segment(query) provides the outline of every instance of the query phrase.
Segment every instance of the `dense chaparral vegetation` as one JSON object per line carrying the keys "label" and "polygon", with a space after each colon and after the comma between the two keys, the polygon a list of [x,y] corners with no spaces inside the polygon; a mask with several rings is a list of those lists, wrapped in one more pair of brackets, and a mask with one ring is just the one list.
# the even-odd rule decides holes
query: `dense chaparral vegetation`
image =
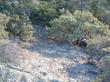
{"label": "dense chaparral vegetation", "polygon": [[33,24],[44,25],[46,28],[47,26],[46,30],[45,37],[57,41],[66,41],[73,45],[74,44],[80,44],[78,43],[74,43],[78,40],[79,42],[84,41],[86,44],[87,42],[86,50],[87,48],[86,52],[92,57],[102,58],[103,57],[106,62],[106,65],[102,68],[103,72],[96,78],[96,80],[90,82],[109,82],[110,80],[110,56],[105,54],[110,54],[110,7],[110,0],[0,0],[0,38],[8,38],[10,34],[11,34],[15,36],[19,36],[19,38],[23,41],[28,41],[32,40],[33,35],[34,31]]}

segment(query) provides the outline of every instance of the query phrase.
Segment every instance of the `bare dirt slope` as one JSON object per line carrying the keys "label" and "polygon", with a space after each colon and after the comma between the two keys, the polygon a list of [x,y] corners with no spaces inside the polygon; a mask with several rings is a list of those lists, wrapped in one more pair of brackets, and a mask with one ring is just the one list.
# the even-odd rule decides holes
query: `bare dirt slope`
{"label": "bare dirt slope", "polygon": [[76,49],[67,44],[63,44],[59,45],[55,43],[50,43],[39,41],[41,42],[27,43],[16,43],[9,40],[3,40],[4,44],[0,46],[0,82],[78,82],[87,82],[91,80],[89,79],[94,79],[96,75],[97,75],[99,71],[95,66],[84,64],[83,63],[87,62],[88,56],[79,49],[78,48]]}

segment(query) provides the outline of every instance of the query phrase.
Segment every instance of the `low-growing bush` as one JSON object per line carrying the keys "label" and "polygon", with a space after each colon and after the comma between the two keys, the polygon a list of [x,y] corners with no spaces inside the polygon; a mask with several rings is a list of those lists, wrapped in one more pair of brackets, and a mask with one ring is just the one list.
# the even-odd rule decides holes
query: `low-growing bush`
{"label": "low-growing bush", "polygon": [[29,21],[28,17],[24,17],[15,16],[11,17],[10,21],[7,23],[7,31],[15,35],[20,36],[20,39],[24,41],[30,41],[28,40],[32,39],[33,32],[33,28],[30,21]]}
{"label": "low-growing bush", "polygon": [[88,12],[84,11],[86,12],[77,11],[77,10],[73,13],[75,14],[63,15],[58,18],[59,19],[55,19],[49,23],[52,25],[46,29],[49,31],[47,33],[48,37],[56,40],[66,40],[70,42],[72,42],[78,39],[81,40],[83,38],[84,38],[88,39],[93,37],[97,35],[97,34],[100,35],[105,35],[110,36],[109,26],[106,25],[99,21],[98,20],[98,19],[93,16],[92,13]]}
{"label": "low-growing bush", "polygon": [[110,56],[105,56],[104,59],[105,65],[102,70],[102,73],[97,76],[95,80],[91,81],[92,82],[109,82],[110,80]]}
{"label": "low-growing bush", "polygon": [[110,12],[107,12],[109,11],[104,8],[99,8],[101,7],[97,8],[97,10],[94,15],[96,16],[94,17],[96,17],[101,21],[108,25],[110,25],[109,23],[110,19]]}
{"label": "low-growing bush", "polygon": [[110,37],[106,36],[102,36],[98,35],[99,36],[95,36],[94,38],[88,40],[87,43],[88,43],[87,48],[87,53],[92,57],[96,56],[97,57],[102,57],[106,55],[108,52],[109,54],[109,48],[107,47],[110,47]]}
{"label": "low-growing bush", "polygon": [[30,18],[32,22],[37,23],[48,24],[49,22],[50,21],[57,17],[58,17],[58,12],[55,11],[57,10],[53,8],[53,6],[45,1],[43,2],[42,2],[38,4],[36,4],[35,7],[34,5],[32,9],[33,9],[31,13]]}
{"label": "low-growing bush", "polygon": [[102,80],[102,82],[109,82],[110,80],[110,64],[106,66],[105,66],[103,70],[103,72],[101,76]]}
{"label": "low-growing bush", "polygon": [[7,22],[9,21],[10,17],[5,15],[5,14],[0,13],[0,38],[3,38],[8,36],[8,32],[5,31]]}

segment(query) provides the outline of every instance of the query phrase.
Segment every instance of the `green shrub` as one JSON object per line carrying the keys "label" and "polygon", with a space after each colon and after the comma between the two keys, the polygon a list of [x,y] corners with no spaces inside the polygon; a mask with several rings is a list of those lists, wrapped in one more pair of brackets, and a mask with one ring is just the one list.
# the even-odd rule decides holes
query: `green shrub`
{"label": "green shrub", "polygon": [[4,13],[8,15],[16,15],[14,14],[21,15],[28,15],[29,13],[28,14],[30,7],[26,5],[29,4],[31,5],[32,3],[31,2],[33,1],[21,0],[15,0],[17,1],[9,0],[1,0],[0,3],[0,12]]}
{"label": "green shrub", "polygon": [[5,31],[7,22],[9,21],[10,17],[5,15],[5,14],[0,13],[0,38],[7,37],[8,33],[8,32]]}
{"label": "green shrub", "polygon": [[91,80],[90,82],[102,82],[102,78],[98,76],[97,76],[95,80]]}
{"label": "green shrub", "polygon": [[106,54],[109,50],[108,46],[109,48],[110,46],[110,37],[106,36],[102,36],[98,35],[99,36],[95,36],[94,38],[88,40],[87,43],[88,43],[87,48],[87,53],[92,57],[96,56],[97,57],[102,57],[106,55]]}
{"label": "green shrub", "polygon": [[110,80],[110,56],[105,56],[105,65],[102,70],[103,72],[98,76],[97,76],[96,80],[90,82],[109,82]]}
{"label": "green shrub", "polygon": [[33,28],[30,21],[29,21],[28,17],[24,17],[15,16],[11,17],[10,21],[7,23],[7,31],[15,35],[21,36],[20,37],[20,39],[24,41],[27,41],[31,39],[33,34]]}
{"label": "green shrub", "polygon": [[33,12],[32,10],[30,18],[34,23],[36,20],[37,23],[48,24],[48,22],[52,20],[57,17],[58,17],[58,13],[56,11],[53,7],[53,6],[48,3],[44,1],[45,2],[42,2],[38,4],[33,7]]}
{"label": "green shrub", "polygon": [[99,0],[101,1],[97,0],[91,0],[90,6],[91,4],[90,9],[90,10],[94,15],[96,17],[101,21],[103,21],[105,24],[110,25],[109,23],[110,19],[110,1],[108,0]]}
{"label": "green shrub", "polygon": [[92,82],[109,82],[110,80],[110,69],[109,71],[110,67],[110,56],[105,56],[104,59],[103,63],[104,61],[105,63],[102,69],[102,73],[97,76],[96,79],[91,81]]}
{"label": "green shrub", "polygon": [[27,25],[23,25],[23,27],[20,32],[20,36],[21,40],[26,41],[28,41],[32,39],[33,33],[33,28],[31,24],[25,24]]}
{"label": "green shrub", "polygon": [[76,10],[74,13],[75,14],[63,15],[58,18],[59,19],[55,19],[49,23],[52,24],[50,25],[52,26],[47,28],[48,32],[47,33],[49,38],[51,38],[59,40],[66,40],[70,42],[71,42],[77,39],[81,39],[83,37],[88,38],[88,39],[93,37],[97,35],[97,34],[110,36],[109,26],[108,26],[97,20],[97,18],[96,18],[89,12],[85,12],[81,13],[81,12]]}
{"label": "green shrub", "polygon": [[103,70],[103,72],[101,76],[102,80],[102,82],[109,82],[110,80],[110,64],[106,66],[105,66]]}
{"label": "green shrub", "polygon": [[96,13],[95,11],[95,15],[99,20],[104,22],[105,24],[110,25],[109,23],[110,19],[110,15],[109,11],[104,8],[100,9],[102,8],[98,8],[97,11]]}

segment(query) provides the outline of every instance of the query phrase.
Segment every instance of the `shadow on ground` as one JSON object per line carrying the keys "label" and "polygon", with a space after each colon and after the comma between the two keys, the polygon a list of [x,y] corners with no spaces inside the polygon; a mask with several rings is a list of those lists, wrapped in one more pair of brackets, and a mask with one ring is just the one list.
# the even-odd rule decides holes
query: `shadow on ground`
{"label": "shadow on ground", "polygon": [[99,73],[101,72],[100,69],[98,69],[95,65],[85,64],[77,64],[74,66],[70,66],[72,67],[67,68],[68,76],[75,79],[79,80],[83,82],[90,82],[90,80],[94,80]]}
{"label": "shadow on ground", "polygon": [[76,48],[72,46],[67,43],[61,43],[47,42],[44,40],[45,41],[40,41],[33,43],[29,46],[26,48],[30,51],[36,53],[38,53],[43,56],[46,57],[51,58],[49,57],[54,58],[65,57],[66,58],[73,59],[83,57],[81,58],[85,57],[85,59],[87,55],[85,54],[81,48]]}

